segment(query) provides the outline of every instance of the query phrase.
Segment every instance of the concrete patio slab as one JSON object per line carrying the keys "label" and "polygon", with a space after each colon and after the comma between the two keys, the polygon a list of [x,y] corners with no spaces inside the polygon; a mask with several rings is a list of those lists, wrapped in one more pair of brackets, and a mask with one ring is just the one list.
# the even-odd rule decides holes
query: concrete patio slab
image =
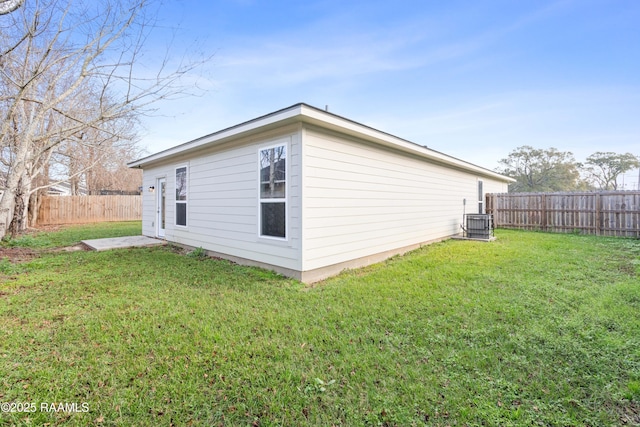
{"label": "concrete patio slab", "polygon": [[82,240],[83,243],[92,249],[98,251],[103,251],[113,249],[154,246],[166,244],[166,241],[145,236],[124,236],[126,237],[109,238],[86,240]]}

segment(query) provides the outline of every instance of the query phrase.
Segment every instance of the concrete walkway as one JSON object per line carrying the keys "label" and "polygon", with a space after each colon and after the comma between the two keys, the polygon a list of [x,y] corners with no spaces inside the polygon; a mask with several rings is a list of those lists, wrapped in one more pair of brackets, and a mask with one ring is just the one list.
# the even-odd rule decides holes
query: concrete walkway
{"label": "concrete walkway", "polygon": [[161,245],[166,244],[166,241],[144,236],[127,236],[125,237],[109,238],[86,240],[82,240],[83,243],[92,249],[98,251],[103,251],[113,249],[137,247],[143,247]]}

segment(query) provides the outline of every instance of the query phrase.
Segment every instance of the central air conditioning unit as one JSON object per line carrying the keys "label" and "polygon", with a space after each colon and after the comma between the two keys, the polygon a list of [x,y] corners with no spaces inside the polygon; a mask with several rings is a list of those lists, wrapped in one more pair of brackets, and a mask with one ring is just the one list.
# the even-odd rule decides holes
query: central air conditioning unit
{"label": "central air conditioning unit", "polygon": [[493,215],[489,214],[465,214],[465,222],[466,226],[465,233],[466,233],[465,237],[473,239],[491,239],[493,236],[494,225],[493,224]]}

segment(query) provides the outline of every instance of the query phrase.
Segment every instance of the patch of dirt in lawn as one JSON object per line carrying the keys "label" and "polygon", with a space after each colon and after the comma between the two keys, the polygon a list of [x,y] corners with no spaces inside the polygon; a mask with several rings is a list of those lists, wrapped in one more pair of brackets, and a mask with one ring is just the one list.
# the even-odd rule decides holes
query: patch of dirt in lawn
{"label": "patch of dirt in lawn", "polygon": [[52,232],[56,232],[62,230],[64,227],[64,225],[45,225],[43,226],[31,227],[19,232],[16,236],[13,236],[13,238],[24,236],[33,236],[45,232],[47,233]]}
{"label": "patch of dirt in lawn", "polygon": [[91,248],[83,243],[80,243],[73,246],[61,247],[55,248],[48,251],[52,253],[65,252],[87,251],[91,251]]}
{"label": "patch of dirt in lawn", "polygon": [[629,401],[624,405],[620,405],[616,408],[619,415],[619,419],[623,425],[637,426],[640,425],[640,403],[633,401]]}
{"label": "patch of dirt in lawn", "polygon": [[30,228],[27,230],[27,234],[36,234],[42,232],[53,232],[60,231],[65,226],[61,225],[45,225],[41,226],[37,226],[36,228]]}
{"label": "patch of dirt in lawn", "polygon": [[92,250],[88,246],[82,243],[71,246],[63,247],[37,251],[30,248],[16,247],[0,247],[0,260],[6,258],[13,263],[19,263],[28,261],[38,257],[42,253],[60,253],[65,252],[88,251]]}
{"label": "patch of dirt in lawn", "polygon": [[630,276],[635,277],[637,274],[636,270],[636,266],[635,266],[631,261],[620,264],[618,268],[621,272]]}
{"label": "patch of dirt in lawn", "polygon": [[14,263],[25,262],[37,257],[38,253],[32,249],[28,248],[12,247],[0,247],[0,259],[7,258],[10,262]]}

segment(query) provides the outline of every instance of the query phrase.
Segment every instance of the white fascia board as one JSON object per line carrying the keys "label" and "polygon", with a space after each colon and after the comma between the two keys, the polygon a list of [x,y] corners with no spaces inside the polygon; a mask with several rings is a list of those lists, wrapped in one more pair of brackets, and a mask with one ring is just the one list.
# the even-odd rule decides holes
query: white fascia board
{"label": "white fascia board", "polygon": [[309,123],[329,129],[344,133],[388,147],[408,153],[439,163],[451,166],[481,175],[497,179],[506,182],[514,182],[517,180],[497,173],[490,170],[447,155],[420,145],[389,134],[332,114],[325,113],[325,112],[306,105],[302,105],[302,109],[303,121]]}
{"label": "white fascia board", "polygon": [[128,167],[134,168],[165,160],[170,157],[195,151],[203,148],[217,145],[237,137],[264,130],[271,125],[276,124],[280,125],[288,119],[291,120],[300,115],[301,104],[299,104],[249,121],[179,145],[159,152],[149,156],[128,163]]}
{"label": "white fascia board", "polygon": [[132,162],[128,163],[128,167],[140,167],[164,160],[173,156],[193,152],[203,148],[217,145],[238,137],[260,132],[268,129],[273,126],[281,126],[290,122],[300,121],[349,135],[424,158],[436,162],[497,179],[504,182],[515,182],[515,180],[487,169],[447,155],[345,118],[316,108],[305,104],[301,103],[237,125],[171,148]]}

